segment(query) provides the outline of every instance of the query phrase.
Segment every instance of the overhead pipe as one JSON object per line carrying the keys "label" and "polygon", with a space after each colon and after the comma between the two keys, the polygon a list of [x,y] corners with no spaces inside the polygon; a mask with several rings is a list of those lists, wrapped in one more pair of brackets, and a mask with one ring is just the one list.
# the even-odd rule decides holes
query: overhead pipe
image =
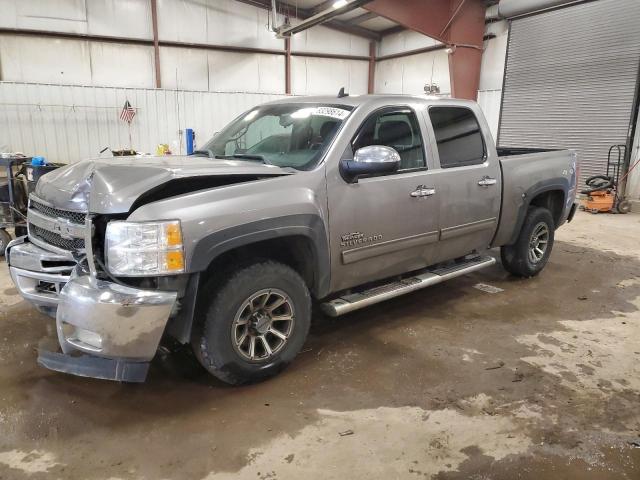
{"label": "overhead pipe", "polygon": [[295,25],[284,25],[277,29],[278,37],[283,38],[300,32],[308,29],[312,27],[326,22],[342,14],[346,13],[362,6],[372,1],[373,0],[336,0],[332,5],[325,9]]}
{"label": "overhead pipe", "polygon": [[499,5],[495,4],[488,7],[487,7],[485,15],[485,21],[494,21],[500,19],[499,9]]}
{"label": "overhead pipe", "polygon": [[272,16],[272,30],[273,32],[277,32],[279,27],[278,25],[277,10],[277,0],[272,0],[272,6],[271,10]]}
{"label": "overhead pipe", "polygon": [[501,0],[498,6],[498,12],[501,17],[508,18],[525,15],[539,11],[562,6],[577,2],[577,0]]}

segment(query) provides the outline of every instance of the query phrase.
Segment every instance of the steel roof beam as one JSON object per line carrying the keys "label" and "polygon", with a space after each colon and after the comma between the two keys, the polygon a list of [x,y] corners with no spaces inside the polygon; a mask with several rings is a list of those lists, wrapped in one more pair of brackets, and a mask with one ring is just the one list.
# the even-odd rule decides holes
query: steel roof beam
{"label": "steel roof beam", "polygon": [[408,29],[414,30],[437,40],[450,47],[449,62],[452,94],[454,98],[476,99],[479,84],[485,22],[485,2],[481,0],[404,0],[400,3],[394,0],[374,0],[363,7],[363,8],[393,21]]}

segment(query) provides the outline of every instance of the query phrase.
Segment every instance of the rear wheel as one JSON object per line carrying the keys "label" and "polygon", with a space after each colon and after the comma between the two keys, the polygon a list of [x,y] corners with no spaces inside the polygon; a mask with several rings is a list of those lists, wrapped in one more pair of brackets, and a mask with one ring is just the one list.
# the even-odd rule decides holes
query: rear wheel
{"label": "rear wheel", "polygon": [[530,207],[517,240],[514,244],[501,247],[501,257],[503,266],[507,271],[516,276],[527,277],[536,276],[545,266],[553,248],[555,226],[552,215],[547,209],[540,207]]}
{"label": "rear wheel", "polygon": [[225,282],[219,283],[212,293],[205,288],[205,295],[212,294],[202,326],[193,338],[194,352],[202,365],[211,373],[224,382],[237,385],[259,381],[277,374],[289,364],[301,349],[307,337],[311,316],[311,299],[303,279],[290,267],[270,260],[251,265],[236,272]]}

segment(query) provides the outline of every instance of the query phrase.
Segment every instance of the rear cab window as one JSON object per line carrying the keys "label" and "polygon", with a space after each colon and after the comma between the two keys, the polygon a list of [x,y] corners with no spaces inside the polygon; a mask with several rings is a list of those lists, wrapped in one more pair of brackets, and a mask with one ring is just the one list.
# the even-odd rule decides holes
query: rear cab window
{"label": "rear cab window", "polygon": [[449,106],[433,106],[428,110],[434,133],[439,155],[441,168],[450,168],[482,164],[486,159],[486,148],[481,128],[475,115],[471,109],[465,107]]}

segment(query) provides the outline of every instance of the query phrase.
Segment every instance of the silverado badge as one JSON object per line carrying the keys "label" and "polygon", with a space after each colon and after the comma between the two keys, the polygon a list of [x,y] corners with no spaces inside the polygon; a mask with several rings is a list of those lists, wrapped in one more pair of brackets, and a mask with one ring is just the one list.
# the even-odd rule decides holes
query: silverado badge
{"label": "silverado badge", "polygon": [[340,245],[343,247],[347,247],[370,243],[375,242],[382,240],[383,236],[382,234],[376,234],[368,236],[360,232],[351,232],[353,233],[348,233],[341,236],[341,241]]}

